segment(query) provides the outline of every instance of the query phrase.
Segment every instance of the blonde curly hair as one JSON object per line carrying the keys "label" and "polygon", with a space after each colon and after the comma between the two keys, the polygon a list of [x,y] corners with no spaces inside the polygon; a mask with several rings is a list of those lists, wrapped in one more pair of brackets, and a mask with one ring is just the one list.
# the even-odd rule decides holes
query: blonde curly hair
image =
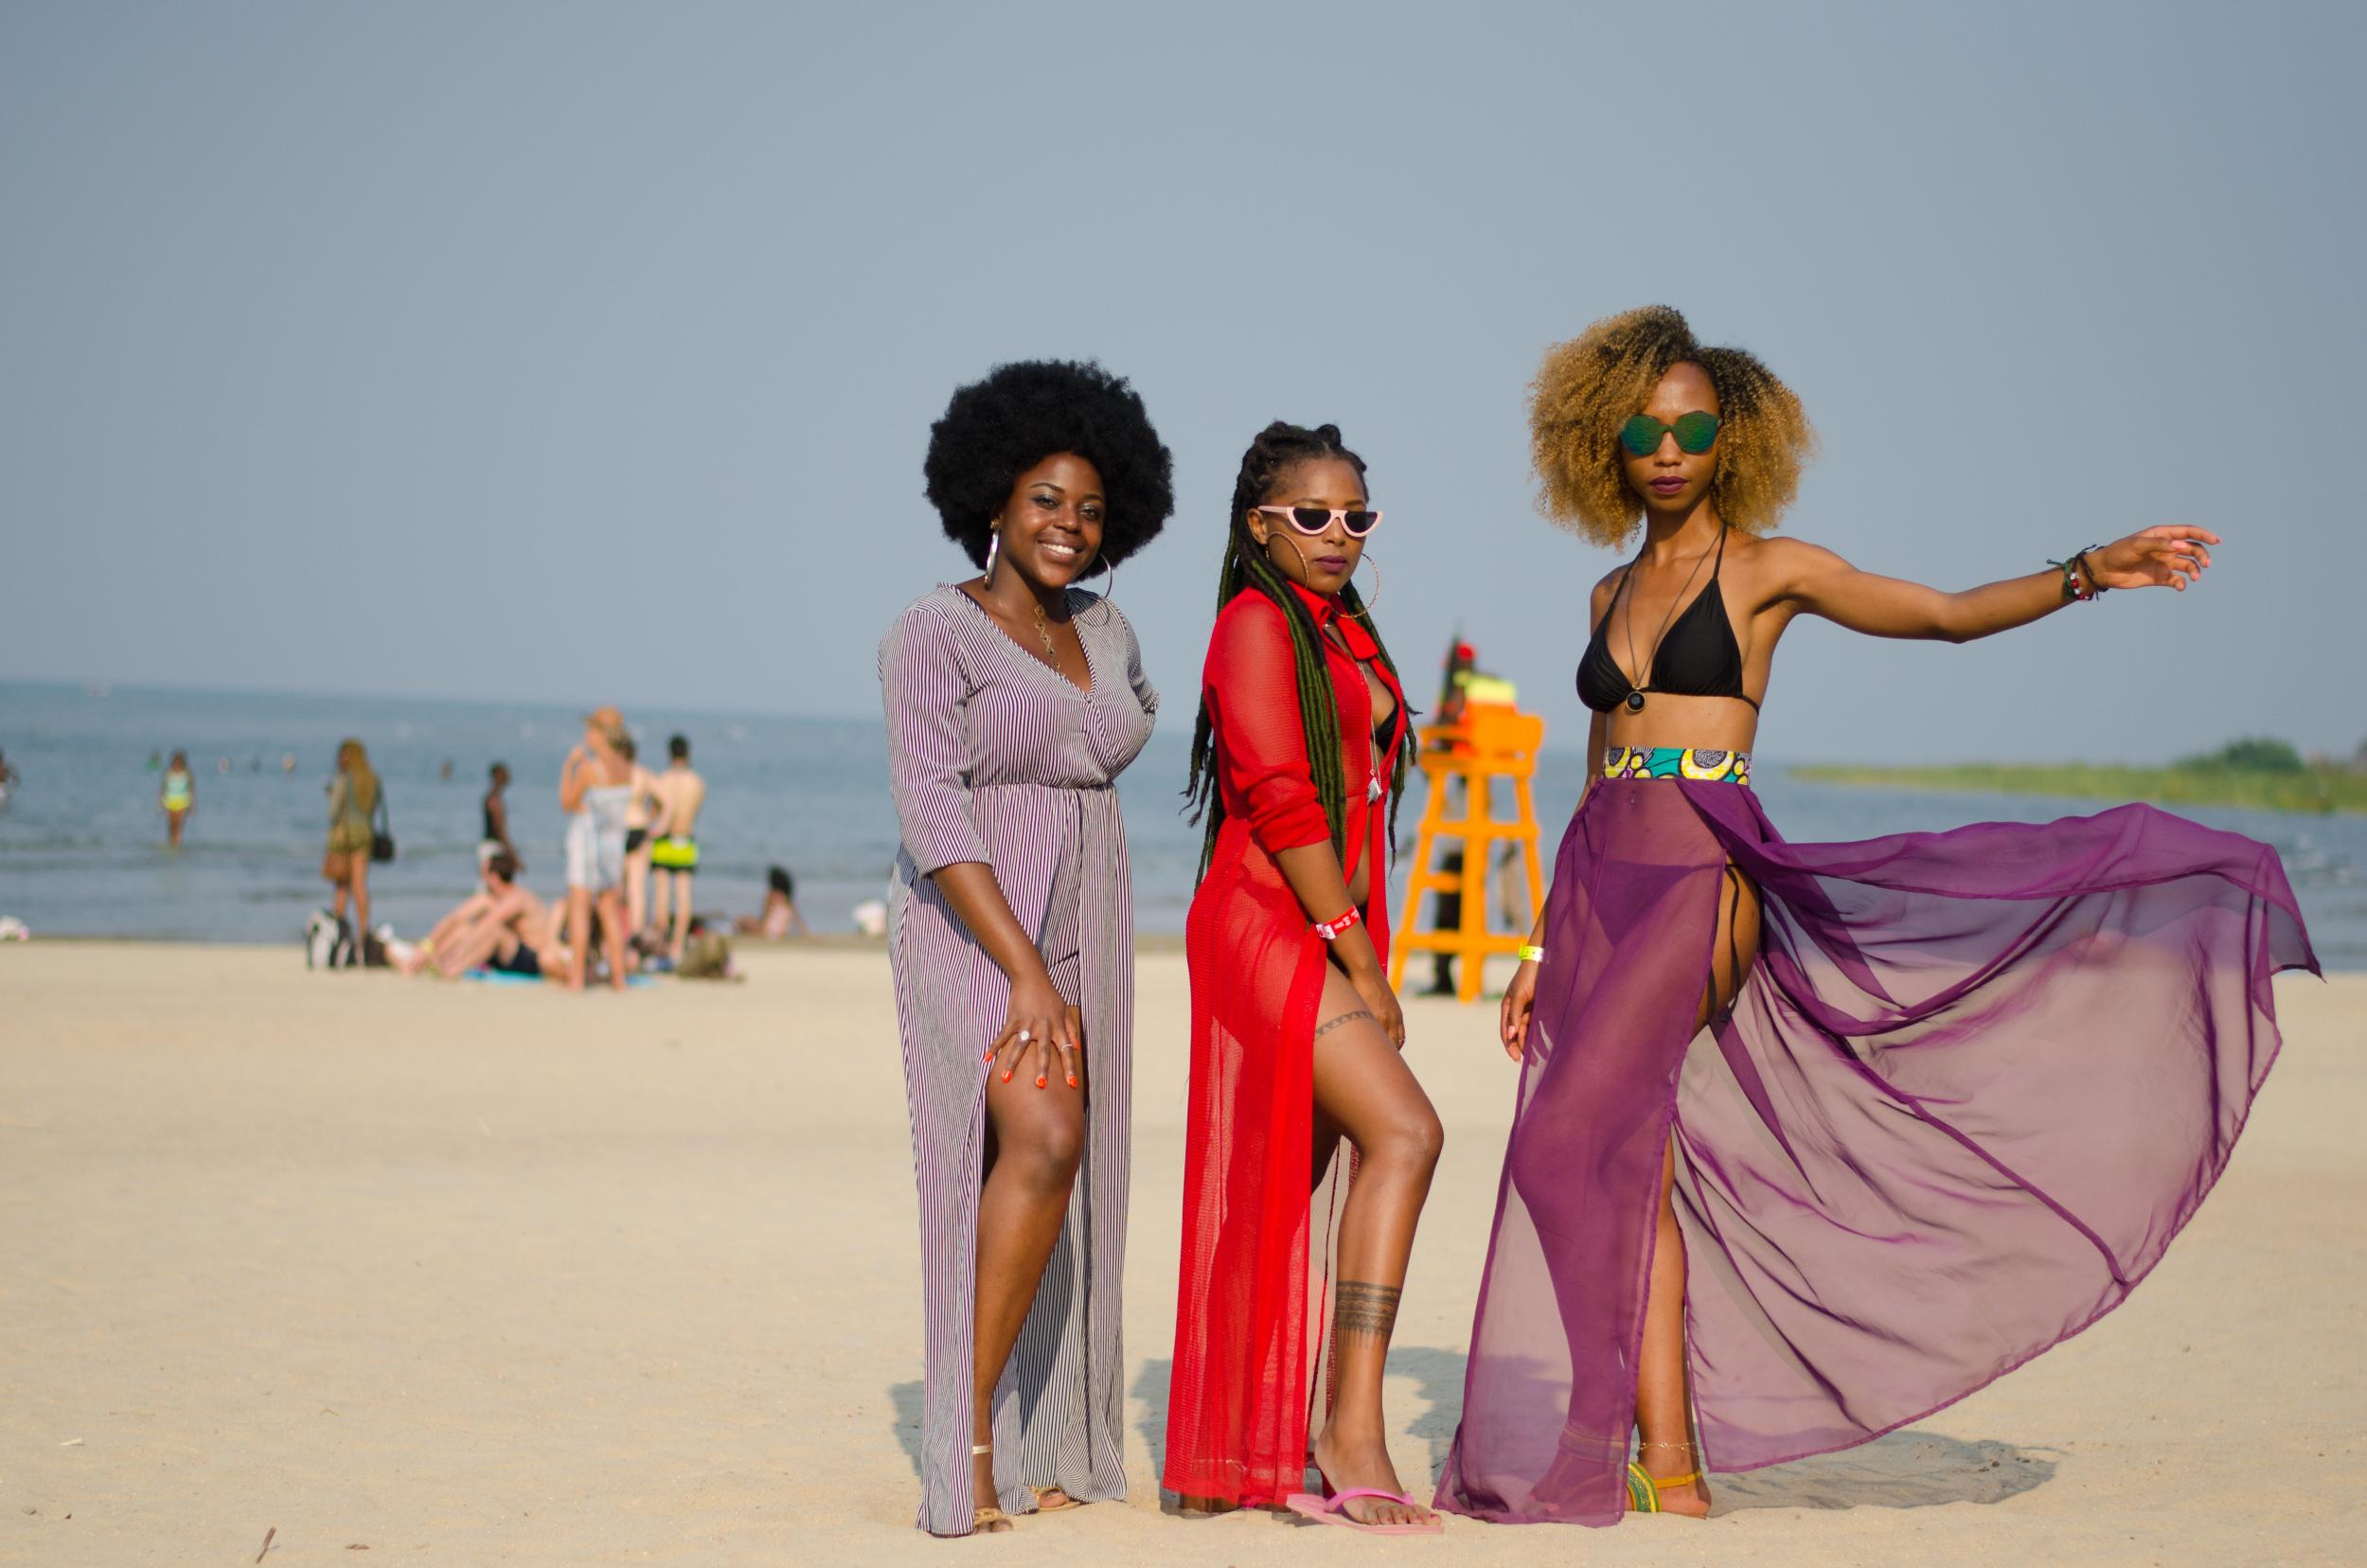
{"label": "blonde curly hair", "polygon": [[1628,543],[1643,516],[1643,503],[1625,479],[1617,433],[1622,423],[1644,407],[1661,378],[1676,364],[1695,363],[1707,374],[1718,397],[1720,421],[1714,489],[1720,519],[1749,533],[1771,532],[1796,493],[1802,472],[1816,451],[1816,437],[1798,399],[1760,360],[1743,349],[1700,347],[1679,311],[1655,304],[1597,320],[1576,338],[1549,347],[1530,391],[1532,461],[1540,482],[1538,508],[1547,519],[1596,543],[1617,548]]}

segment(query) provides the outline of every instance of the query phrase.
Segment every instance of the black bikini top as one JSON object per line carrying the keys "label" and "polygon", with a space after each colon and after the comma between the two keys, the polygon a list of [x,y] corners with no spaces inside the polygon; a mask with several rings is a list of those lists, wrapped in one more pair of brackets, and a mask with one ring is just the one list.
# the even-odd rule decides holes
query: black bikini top
{"label": "black bikini top", "polygon": [[1630,711],[1641,711],[1646,693],[1737,698],[1758,710],[1760,704],[1743,691],[1743,663],[1718,584],[1726,531],[1721,527],[1710,581],[1667,628],[1650,656],[1648,685],[1637,688],[1607,647],[1605,633],[1620,597],[1635,570],[1632,564],[1623,576],[1601,620],[1596,623],[1577,669],[1576,689],[1588,708],[1605,713],[1624,704]]}

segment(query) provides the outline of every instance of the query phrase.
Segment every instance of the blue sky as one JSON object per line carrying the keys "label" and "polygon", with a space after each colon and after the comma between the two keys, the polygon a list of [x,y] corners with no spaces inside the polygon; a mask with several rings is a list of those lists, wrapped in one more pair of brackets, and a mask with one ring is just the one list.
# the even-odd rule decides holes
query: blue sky
{"label": "blue sky", "polygon": [[1786,526],[1876,570],[1969,586],[2153,522],[2204,522],[2229,541],[2198,593],[2125,595],[1967,648],[1875,643],[1811,623],[1786,640],[1760,746],[1779,757],[2162,757],[2257,732],[2346,754],[2367,735],[2358,610],[2367,549],[2347,466],[2359,447],[2366,117],[2348,75],[2367,51],[2360,7],[1697,6],[50,7],[0,11],[0,675],[851,713],[876,711],[875,643],[898,607],[966,568],[919,494],[925,431],[953,385],[1010,357],[1095,356],[1135,381],[1178,458],[1179,515],[1117,584],[1176,723],[1188,720],[1238,452],[1269,418],[1338,421],[1373,466],[1383,632],[1420,681],[1458,624],[1572,742],[1587,588],[1614,560],[1538,520],[1525,458],[1522,393],[1544,345],[1631,304],[1676,303],[1706,339],[1757,350],[1806,400],[1824,450]]}

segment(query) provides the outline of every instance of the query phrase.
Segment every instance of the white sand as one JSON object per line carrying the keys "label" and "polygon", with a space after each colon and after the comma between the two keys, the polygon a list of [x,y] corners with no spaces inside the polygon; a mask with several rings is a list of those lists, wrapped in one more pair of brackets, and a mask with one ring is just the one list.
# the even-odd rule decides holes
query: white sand
{"label": "white sand", "polygon": [[[269,1562],[2179,1562],[2358,1561],[2367,1483],[2367,977],[2281,983],[2288,1045],[2227,1179],[2157,1274],[2098,1328],[1911,1431],[1843,1455],[1718,1481],[1713,1521],[1639,1520],[1611,1532],[1450,1523],[1444,1540],[1372,1541],[1258,1515],[1187,1522],[1156,1507],[1179,1209],[1186,980],[1177,954],[1143,958],[1129,1316],[1130,1501],[1024,1523],[1013,1535],[935,1543],[911,1530],[920,1372],[914,1193],[885,961],[876,951],[757,951],[747,986],[674,985],[624,997],[304,972],[295,951],[60,944],[0,951],[0,1562],[245,1564],[276,1527]],[[1400,1470],[1425,1487],[1451,1432],[1511,1086],[1486,1007],[1413,1001],[1411,1051],[1450,1133],[1406,1293],[1389,1392]]]}

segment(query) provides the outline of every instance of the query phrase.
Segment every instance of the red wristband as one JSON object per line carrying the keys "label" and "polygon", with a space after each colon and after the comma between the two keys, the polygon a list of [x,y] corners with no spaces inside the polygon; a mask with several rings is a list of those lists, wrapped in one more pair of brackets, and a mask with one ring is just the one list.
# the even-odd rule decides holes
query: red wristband
{"label": "red wristband", "polygon": [[1343,915],[1328,922],[1318,922],[1313,925],[1313,932],[1326,942],[1333,941],[1342,934],[1361,922],[1361,911],[1352,906]]}

